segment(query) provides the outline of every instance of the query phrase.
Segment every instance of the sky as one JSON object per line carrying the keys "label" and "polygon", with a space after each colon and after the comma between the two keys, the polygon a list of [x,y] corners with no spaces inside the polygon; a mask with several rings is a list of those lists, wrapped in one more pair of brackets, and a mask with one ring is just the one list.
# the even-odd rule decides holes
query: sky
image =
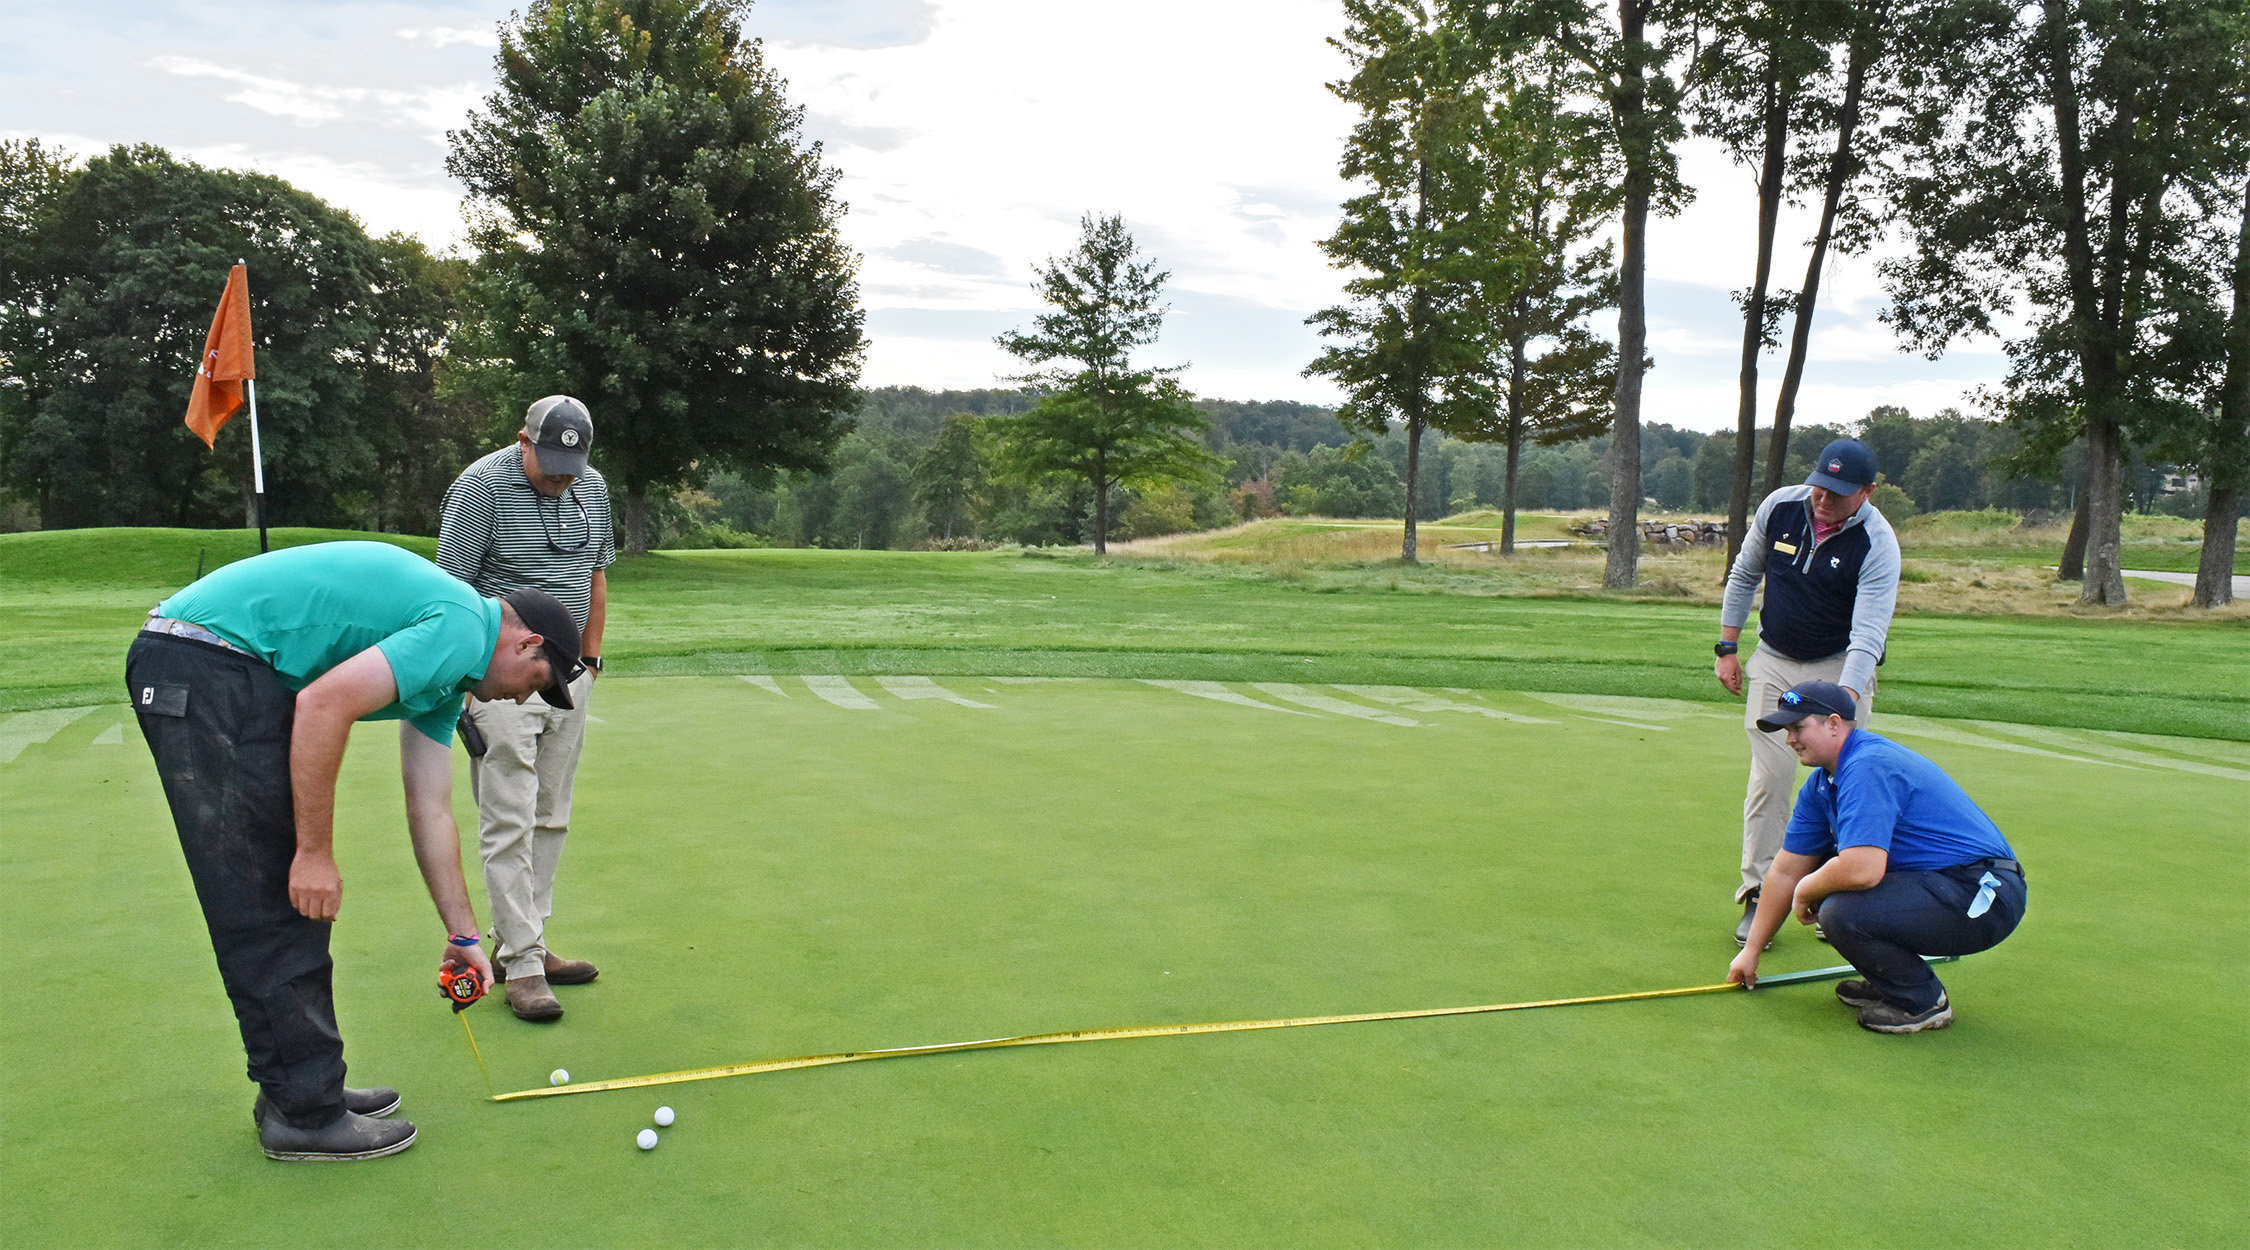
{"label": "sky", "polygon": [[[1333,385],[1301,374],[1322,344],[1304,318],[1339,299],[1343,277],[1317,250],[1349,190],[1336,171],[1352,112],[1325,89],[1344,69],[1328,38],[1342,26],[1338,10],[1318,0],[1141,0],[1130,6],[1031,0],[759,0],[746,20],[841,180],[844,238],[859,254],[869,342],[864,385],[1001,386],[1020,367],[991,341],[1035,315],[1034,267],[1073,246],[1084,213],[1118,213],[1170,275],[1166,331],[1142,362],[1183,366],[1190,391],[1217,398],[1335,403]],[[119,143],[152,143],[207,165],[268,171],[351,211],[374,232],[412,232],[440,250],[461,246],[461,189],[443,173],[447,137],[492,89],[497,30],[513,0],[83,0],[62,4],[7,0],[6,56],[0,58],[0,138],[35,138],[85,156]],[[1735,424],[1741,323],[1728,292],[1748,286],[1754,251],[1755,175],[1701,140],[1682,152],[1695,203],[1649,229],[1650,354],[1643,419],[1707,431]],[[1873,256],[1834,259],[1825,279],[1797,420],[1843,424],[1884,403],[1927,415],[2000,378],[2005,361],[1988,340],[1934,362],[1902,352],[1878,316],[1884,303]],[[1801,283],[1813,213],[1784,213],[1775,285]],[[1762,360],[1761,410],[1767,423],[1783,360]]]}

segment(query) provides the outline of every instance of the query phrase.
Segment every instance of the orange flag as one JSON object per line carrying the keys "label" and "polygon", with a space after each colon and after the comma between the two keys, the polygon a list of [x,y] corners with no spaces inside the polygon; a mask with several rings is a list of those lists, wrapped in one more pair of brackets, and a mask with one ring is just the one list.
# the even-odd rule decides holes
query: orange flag
{"label": "orange flag", "polygon": [[245,265],[239,263],[231,269],[196,374],[184,424],[210,447],[218,431],[243,404],[242,380],[255,377]]}

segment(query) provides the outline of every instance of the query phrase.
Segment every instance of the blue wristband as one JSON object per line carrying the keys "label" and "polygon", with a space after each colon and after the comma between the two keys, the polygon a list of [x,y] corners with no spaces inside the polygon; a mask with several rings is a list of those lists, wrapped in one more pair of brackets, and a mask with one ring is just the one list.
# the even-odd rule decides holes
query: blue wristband
{"label": "blue wristband", "polygon": [[478,935],[449,935],[449,944],[460,947],[478,946],[482,938]]}

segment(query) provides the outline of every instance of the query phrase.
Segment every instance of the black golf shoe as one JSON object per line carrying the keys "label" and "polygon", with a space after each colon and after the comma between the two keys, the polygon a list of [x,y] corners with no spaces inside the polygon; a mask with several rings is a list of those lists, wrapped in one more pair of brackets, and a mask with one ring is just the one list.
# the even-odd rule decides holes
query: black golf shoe
{"label": "black golf shoe", "polygon": [[[345,1110],[372,1118],[386,1117],[398,1109],[402,1101],[399,1091],[388,1087],[360,1088],[347,1087],[343,1090]],[[261,1090],[253,1102],[253,1124],[261,1128],[270,1110],[270,1104]]]}
{"label": "black golf shoe", "polygon": [[[1758,906],[1761,890],[1753,888],[1743,899],[1744,911],[1734,936],[1738,946],[1746,946]],[[1770,938],[1761,949],[1770,949],[1772,943]]]}
{"label": "black golf shoe", "polygon": [[416,1138],[416,1127],[409,1121],[372,1118],[347,1111],[331,1124],[320,1129],[299,1129],[277,1116],[266,1119],[259,1127],[260,1146],[267,1157],[284,1161],[355,1161],[392,1155],[409,1147]]}
{"label": "black golf shoe", "polygon": [[1953,1019],[1948,1000],[1942,995],[1940,1001],[1930,1009],[1919,1013],[1910,1013],[1887,1002],[1861,1008],[1858,1015],[1858,1023],[1862,1028],[1883,1033],[1905,1034],[1948,1027]]}
{"label": "black golf shoe", "polygon": [[1872,1007],[1885,1002],[1867,981],[1859,979],[1841,981],[1836,987],[1836,996],[1845,1005],[1858,1009]]}

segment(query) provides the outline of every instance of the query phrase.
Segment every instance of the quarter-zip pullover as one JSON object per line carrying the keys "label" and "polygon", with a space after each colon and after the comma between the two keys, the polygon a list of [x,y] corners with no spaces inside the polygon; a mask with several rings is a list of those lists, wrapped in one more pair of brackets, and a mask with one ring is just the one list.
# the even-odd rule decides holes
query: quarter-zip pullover
{"label": "quarter-zip pullover", "polygon": [[1722,610],[1722,625],[1738,628],[1746,624],[1760,582],[1766,587],[1757,634],[1759,645],[1802,663],[1846,655],[1840,684],[1865,695],[1883,655],[1888,628],[1896,603],[1901,558],[1894,532],[1873,504],[1865,504],[1824,540],[1815,542],[1809,484],[1780,488],[1763,501],[1729,575]]}

